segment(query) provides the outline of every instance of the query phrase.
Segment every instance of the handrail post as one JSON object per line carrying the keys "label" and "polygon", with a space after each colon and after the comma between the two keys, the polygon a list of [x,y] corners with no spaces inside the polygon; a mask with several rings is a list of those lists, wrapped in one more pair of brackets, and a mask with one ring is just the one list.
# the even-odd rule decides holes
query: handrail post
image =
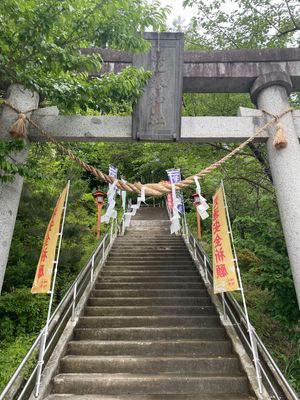
{"label": "handrail post", "polygon": [[205,279],[207,283],[209,283],[208,274],[208,264],[207,266],[208,261],[205,254],[203,254],[204,262],[204,263]]}
{"label": "handrail post", "polygon": [[224,292],[221,293],[222,300],[223,314],[226,321],[228,318],[226,310],[226,305],[225,301]]}
{"label": "handrail post", "polygon": [[255,331],[254,327],[250,324],[249,334],[251,346],[252,348],[253,360],[255,367],[258,384],[260,394],[261,393],[263,392],[261,370],[259,357],[257,347],[257,341],[254,332]]}
{"label": "handrail post", "polygon": [[105,249],[106,235],[103,239],[102,250],[102,258],[101,263],[103,263],[105,258]]}
{"label": "handrail post", "polygon": [[90,277],[91,283],[93,282],[94,272],[94,270],[95,256],[93,253],[91,264],[91,279]]}
{"label": "handrail post", "polygon": [[73,293],[72,311],[72,315],[71,320],[73,322],[75,319],[75,309],[76,305],[77,289],[77,282],[75,282]]}
{"label": "handrail post", "polygon": [[196,241],[194,237],[193,239],[193,247],[194,255],[194,259],[197,260],[196,245]]}
{"label": "handrail post", "polygon": [[110,246],[111,246],[113,234],[113,228],[114,220],[112,220],[112,222],[110,226]]}
{"label": "handrail post", "polygon": [[35,397],[38,397],[41,380],[42,370],[44,362],[44,355],[46,346],[46,342],[48,331],[48,325],[46,325],[43,330],[43,334],[41,338],[39,352],[38,360],[37,365],[37,376],[35,388],[35,394],[34,392]]}

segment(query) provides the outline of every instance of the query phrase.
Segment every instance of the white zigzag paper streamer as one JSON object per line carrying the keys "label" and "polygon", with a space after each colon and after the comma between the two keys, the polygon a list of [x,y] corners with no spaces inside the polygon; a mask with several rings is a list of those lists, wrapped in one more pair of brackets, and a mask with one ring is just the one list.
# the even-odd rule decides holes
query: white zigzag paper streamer
{"label": "white zigzag paper streamer", "polygon": [[115,199],[116,191],[115,189],[117,184],[117,180],[115,180],[110,186],[108,192],[107,191],[108,203],[109,205],[104,216],[102,217],[102,221],[106,223],[109,223],[110,219],[111,218],[115,219],[117,216],[117,212],[115,209],[115,203],[116,205]]}
{"label": "white zigzag paper streamer", "polygon": [[172,184],[172,188],[173,208],[173,215],[170,220],[171,220],[171,224],[170,229],[171,234],[175,233],[175,234],[179,232],[181,227],[180,224],[180,216],[177,206],[182,203],[181,202],[176,196],[176,191],[175,184]]}
{"label": "white zigzag paper streamer", "polygon": [[141,197],[140,195],[137,199],[137,204],[133,205],[131,205],[131,211],[126,213],[124,213],[124,224],[125,228],[130,226],[130,222],[132,217],[136,215],[137,210],[139,209],[142,202],[146,203],[145,202],[145,189],[143,186],[141,189]]}
{"label": "white zigzag paper streamer", "polygon": [[200,205],[197,206],[197,211],[202,219],[203,220],[209,217],[209,215],[206,210],[210,207],[209,206],[206,201],[206,200],[201,194],[201,187],[199,182],[199,178],[198,176],[194,176],[194,180],[196,185],[196,191],[199,197]]}

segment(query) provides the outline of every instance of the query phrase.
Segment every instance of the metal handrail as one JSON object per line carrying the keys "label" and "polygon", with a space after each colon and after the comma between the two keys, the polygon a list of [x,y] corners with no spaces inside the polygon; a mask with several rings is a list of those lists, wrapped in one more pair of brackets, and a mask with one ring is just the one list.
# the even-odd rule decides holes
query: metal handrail
{"label": "metal handrail", "polygon": [[[294,400],[299,400],[299,398],[286,379],[276,363],[268,351],[254,328],[253,327],[252,332],[258,346],[259,352],[267,363],[259,362],[261,371],[270,391],[269,395],[278,400],[282,400],[283,398],[279,390],[274,387],[274,382],[277,382],[281,390],[285,395],[287,394],[291,397],[285,397]],[[246,317],[244,311],[240,305],[230,292],[227,292],[223,298],[225,301],[225,305],[228,311],[235,330],[239,330],[249,350],[251,349],[249,334],[246,323]],[[190,233],[187,238],[188,242],[192,248],[193,252],[194,258],[200,259],[204,267],[205,277],[211,285],[213,282],[212,268],[208,256],[194,235]],[[272,367],[271,369],[268,365],[268,362]],[[269,378],[273,376],[273,380]]]}
{"label": "metal handrail", "polygon": [[[85,267],[80,272],[53,313],[52,317],[50,319],[47,341],[47,345],[45,350],[45,354],[59,342],[60,335],[57,336],[62,327],[66,326],[67,322],[74,318],[75,308],[88,286],[93,280],[95,261],[98,257],[97,265],[102,266],[106,258],[118,233],[123,232],[123,225],[124,219],[123,217],[119,226],[116,222],[111,224],[110,234],[106,233],[94,252],[87,262]],[[44,327],[43,328],[31,347],[16,370],[0,395],[0,400],[4,400],[6,396],[11,389],[22,372],[29,359],[38,349],[43,336]],[[37,365],[36,365],[21,391],[16,398],[18,400],[22,400],[30,396],[23,397],[32,391],[37,370]],[[45,359],[46,363],[50,357],[49,353]],[[109,242],[107,243],[108,238],[109,238]]]}

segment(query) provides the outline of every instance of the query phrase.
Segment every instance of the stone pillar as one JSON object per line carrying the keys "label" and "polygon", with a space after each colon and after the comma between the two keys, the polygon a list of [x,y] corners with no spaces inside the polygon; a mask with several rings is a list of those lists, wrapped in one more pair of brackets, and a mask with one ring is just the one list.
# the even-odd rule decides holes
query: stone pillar
{"label": "stone pillar", "polygon": [[[0,294],[2,287],[8,258],[13,234],[23,183],[23,178],[16,174],[14,181],[7,183],[0,183]],[[39,95],[27,89],[20,85],[13,85],[8,89],[7,96],[7,100],[18,109],[22,111],[26,111],[30,109],[38,107]],[[10,127],[17,120],[17,113],[7,106],[4,106],[2,114],[0,118],[0,138],[11,138],[9,132]],[[19,152],[12,154],[13,159],[17,162],[24,162],[28,153],[28,142],[25,148]]]}
{"label": "stone pillar", "polygon": [[[300,309],[300,150],[299,141],[295,127],[292,113],[290,112],[281,118],[288,141],[288,147],[281,149],[276,149],[273,145],[273,139],[275,132],[275,125],[269,129],[269,133],[270,137],[267,142],[267,148],[269,161],[278,203],[279,210],[292,272],[299,306]],[[277,114],[289,108],[288,95],[293,87],[290,78],[286,73],[278,71],[259,76],[252,87],[251,92],[252,99],[259,109],[264,109],[273,114]]]}

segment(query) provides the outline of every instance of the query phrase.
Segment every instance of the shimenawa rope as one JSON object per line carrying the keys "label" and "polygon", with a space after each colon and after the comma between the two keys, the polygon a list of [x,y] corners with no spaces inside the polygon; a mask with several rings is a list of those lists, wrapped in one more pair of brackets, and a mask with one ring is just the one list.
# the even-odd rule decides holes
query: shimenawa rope
{"label": "shimenawa rope", "polygon": [[[281,123],[278,123],[281,117],[293,110],[292,108],[289,108],[276,115],[273,115],[265,110],[261,110],[272,117],[265,125],[257,130],[245,141],[224,157],[197,173],[177,183],[176,184],[176,189],[183,189],[190,185],[194,184],[194,176],[203,177],[218,168],[237,154],[257,137],[265,130],[270,127],[273,123],[277,123],[277,131],[283,127]],[[30,118],[25,114],[35,110],[34,109],[23,112],[18,109],[8,102],[4,103],[17,113],[18,113],[18,118],[20,131],[23,131],[22,122],[25,126],[26,119],[35,129],[36,127],[38,133],[45,137],[49,141],[55,145],[60,151],[66,154],[76,162],[83,168],[98,178],[99,178],[107,183],[113,183],[116,179],[104,173],[100,170],[87,163],[59,142],[54,139]],[[172,187],[170,183],[163,181],[164,182],[143,184],[139,182],[133,183],[125,182],[117,179],[117,184],[116,185],[119,189],[140,194],[142,186],[145,190],[145,194],[149,196],[160,196],[172,192]],[[11,129],[16,128],[16,123],[14,123]],[[277,147],[286,147],[281,145]]]}

